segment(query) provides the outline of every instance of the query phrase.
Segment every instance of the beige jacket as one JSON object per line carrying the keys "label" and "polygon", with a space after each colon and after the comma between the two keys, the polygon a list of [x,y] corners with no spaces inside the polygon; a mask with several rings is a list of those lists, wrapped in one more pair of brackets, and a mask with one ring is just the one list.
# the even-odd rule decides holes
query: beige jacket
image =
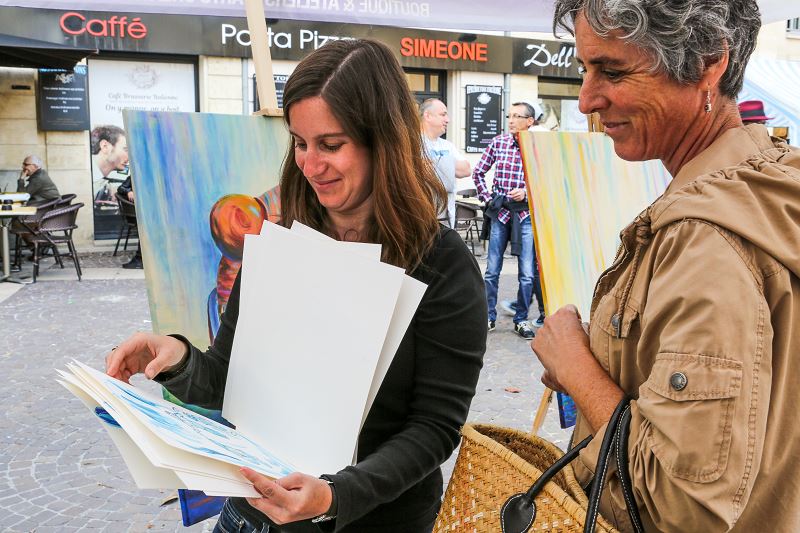
{"label": "beige jacket", "polygon": [[[753,125],[726,131],[714,144],[684,166],[663,195],[621,233],[622,246],[614,265],[599,278],[592,305],[590,337],[592,351],[614,381],[634,399],[628,456],[636,501],[647,531],[713,532],[720,531],[800,531],[800,217],[800,151],[771,139],[763,126]],[[612,475],[600,512],[626,530],[630,530],[617,478]],[[592,477],[603,429],[575,463],[578,479],[585,485]],[[577,442],[589,434],[588,424],[579,419],[573,441]]]}

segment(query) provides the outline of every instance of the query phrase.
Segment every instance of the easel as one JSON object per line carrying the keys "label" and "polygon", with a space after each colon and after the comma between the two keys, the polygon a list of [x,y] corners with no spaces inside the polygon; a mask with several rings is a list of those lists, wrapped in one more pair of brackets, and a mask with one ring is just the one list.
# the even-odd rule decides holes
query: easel
{"label": "easel", "polygon": [[[545,387],[541,401],[535,415],[531,432],[534,435],[538,434],[544,421],[548,409],[554,392],[552,389]],[[597,113],[587,115],[588,128],[589,132],[603,132],[604,129]]]}
{"label": "easel", "polygon": [[248,26],[251,38],[251,48],[255,66],[258,95],[261,108],[254,115],[277,117],[283,117],[283,111],[278,106],[275,89],[271,57],[267,39],[267,31],[263,0],[246,0],[245,3]]}

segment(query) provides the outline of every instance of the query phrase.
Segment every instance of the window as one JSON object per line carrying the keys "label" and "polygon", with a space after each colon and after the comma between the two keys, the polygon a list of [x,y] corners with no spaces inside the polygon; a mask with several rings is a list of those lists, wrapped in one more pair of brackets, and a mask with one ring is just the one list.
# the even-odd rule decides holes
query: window
{"label": "window", "polygon": [[787,31],[790,35],[800,37],[800,18],[795,18],[787,21]]}

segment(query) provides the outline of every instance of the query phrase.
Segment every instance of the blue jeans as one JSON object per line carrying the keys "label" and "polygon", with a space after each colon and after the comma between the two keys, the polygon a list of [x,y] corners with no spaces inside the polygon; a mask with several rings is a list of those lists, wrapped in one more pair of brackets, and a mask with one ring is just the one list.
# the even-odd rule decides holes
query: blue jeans
{"label": "blue jeans", "polygon": [[[503,263],[503,254],[510,239],[512,220],[505,224],[492,219],[488,249],[487,267],[484,278],[485,282],[489,320],[495,321],[497,314],[496,309],[499,278]],[[517,257],[518,267],[518,279],[519,285],[517,294],[516,313],[513,320],[515,324],[527,320],[533,287],[533,237],[530,216],[522,222],[522,246],[521,255]],[[518,215],[512,213],[512,217]]]}
{"label": "blue jeans", "polygon": [[255,525],[251,523],[239,514],[233,506],[229,498],[225,503],[219,516],[218,521],[212,533],[268,533],[271,527],[265,524],[262,526],[261,524]]}

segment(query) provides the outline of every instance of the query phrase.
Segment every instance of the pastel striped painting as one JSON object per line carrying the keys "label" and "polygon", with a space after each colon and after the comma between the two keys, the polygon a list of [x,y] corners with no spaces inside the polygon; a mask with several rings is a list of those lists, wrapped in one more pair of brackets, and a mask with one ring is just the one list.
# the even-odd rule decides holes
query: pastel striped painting
{"label": "pastel striped painting", "polygon": [[603,271],[612,264],[620,241],[619,232],[665,190],[671,177],[659,161],[627,162],[615,155],[612,139],[600,133],[577,133],[523,132],[519,139],[534,216],[534,232],[547,314],[567,304],[576,304],[584,320],[588,320],[595,282]]}
{"label": "pastel striped painting", "polygon": [[207,346],[215,334],[241,260],[244,233],[259,233],[263,219],[276,219],[278,214],[277,185],[289,138],[282,119],[271,117],[186,113],[125,111],[124,118],[132,167],[135,200],[153,329],[157,333],[181,333],[199,347]]}

